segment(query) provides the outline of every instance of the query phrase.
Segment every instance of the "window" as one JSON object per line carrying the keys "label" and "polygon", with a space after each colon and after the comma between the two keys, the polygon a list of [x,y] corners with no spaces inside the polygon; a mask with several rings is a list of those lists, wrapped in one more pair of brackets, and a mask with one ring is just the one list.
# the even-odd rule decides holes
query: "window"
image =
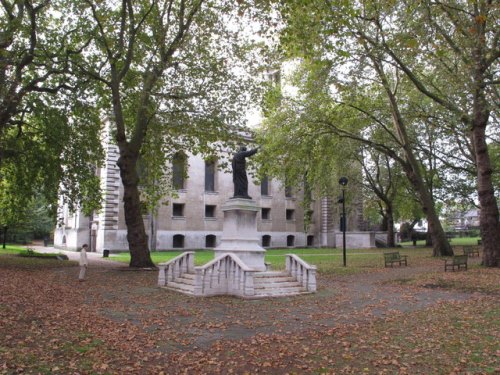
{"label": "window", "polygon": [[311,247],[312,246],[314,245],[314,236],[312,235],[308,235],[307,238],[307,246]]}
{"label": "window", "polygon": [[271,236],[269,235],[265,235],[263,236],[262,237],[262,247],[270,247],[271,245]]}
{"label": "window", "polygon": [[289,247],[294,246],[295,237],[292,235],[288,235],[287,238],[287,246]]}
{"label": "window", "polygon": [[172,180],[173,188],[177,190],[181,190],[185,188],[186,166],[186,156],[182,153],[176,153],[173,158],[172,165]]}
{"label": "window", "polygon": [[216,236],[214,235],[207,235],[205,238],[205,247],[208,248],[214,248],[216,245]]}
{"label": "window", "polygon": [[173,236],[173,248],[183,248],[184,246],[184,235],[178,234]]}
{"label": "window", "polygon": [[262,208],[261,211],[261,216],[262,220],[271,220],[271,208]]}
{"label": "window", "polygon": [[215,190],[215,161],[213,160],[207,160],[209,161],[205,161],[205,191],[210,192],[214,192]]}
{"label": "window", "polygon": [[205,208],[205,217],[208,218],[215,218],[216,216],[216,206],[214,205],[206,205]]}
{"label": "window", "polygon": [[266,176],[262,178],[261,185],[261,196],[269,196],[269,180],[267,176]]}
{"label": "window", "polygon": [[293,197],[293,194],[292,187],[288,185],[286,185],[285,188],[285,197],[289,198]]}
{"label": "window", "polygon": [[176,203],[174,203],[173,206],[173,216],[176,217],[184,217],[184,204]]}
{"label": "window", "polygon": [[290,221],[295,219],[295,210],[293,209],[286,209],[286,220]]}

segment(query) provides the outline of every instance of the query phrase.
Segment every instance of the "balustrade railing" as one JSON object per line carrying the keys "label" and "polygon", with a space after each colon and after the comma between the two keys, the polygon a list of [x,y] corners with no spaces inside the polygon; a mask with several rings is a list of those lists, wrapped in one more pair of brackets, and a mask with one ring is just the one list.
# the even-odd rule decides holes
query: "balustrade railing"
{"label": "balustrade railing", "polygon": [[[158,286],[168,286],[169,283],[173,283],[185,274],[194,274],[194,284],[192,292],[195,296],[206,296],[224,294],[230,294],[245,297],[252,297],[256,296],[254,281],[254,276],[257,271],[244,264],[239,257],[234,254],[230,253],[222,255],[202,266],[194,267],[194,252],[186,252],[169,261],[158,265],[159,269]],[[309,292],[315,292],[317,287],[316,280],[316,267],[307,263],[294,254],[288,254],[286,257],[286,269],[288,274],[294,278],[301,284],[303,288]]]}
{"label": "balustrade railing", "polygon": [[296,278],[298,282],[302,284],[305,289],[310,292],[315,292],[317,288],[316,279],[316,267],[311,265],[310,265],[296,255],[294,254],[287,254],[286,259],[286,270],[291,276]]}
{"label": "balustrade railing", "polygon": [[163,286],[168,285],[169,282],[173,282],[176,278],[180,277],[185,273],[194,273],[194,252],[184,252],[178,256],[166,262],[158,264],[159,270],[158,285]]}
{"label": "balustrade railing", "polygon": [[201,296],[224,294],[229,294],[245,296],[251,296],[255,295],[254,282],[254,274],[256,271],[246,266],[235,254],[225,254],[216,258],[203,266],[195,267],[195,284],[194,295]]}

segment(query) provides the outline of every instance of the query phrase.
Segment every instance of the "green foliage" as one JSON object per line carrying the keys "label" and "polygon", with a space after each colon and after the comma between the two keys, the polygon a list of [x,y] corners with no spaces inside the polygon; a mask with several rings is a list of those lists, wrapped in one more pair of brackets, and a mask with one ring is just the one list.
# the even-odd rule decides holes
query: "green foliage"
{"label": "green foliage", "polygon": [[82,206],[87,213],[100,205],[100,195],[98,182],[95,176],[95,167],[103,157],[100,142],[100,122],[93,102],[80,90],[85,83],[70,75],[68,61],[70,55],[79,53],[69,41],[67,24],[64,20],[55,2],[41,2],[36,4],[26,1],[2,2],[0,11],[3,15],[0,20],[0,76],[2,83],[0,95],[0,209],[6,216],[1,220],[11,223],[22,221],[23,211],[36,196],[42,196],[54,208],[59,188],[63,190],[71,206]]}
{"label": "green foliage", "polygon": [[[161,198],[172,194],[170,162],[177,151],[183,150],[211,155],[219,155],[225,142],[231,142],[243,125],[245,110],[257,97],[259,90],[258,71],[262,70],[256,50],[257,45],[244,31],[247,20],[254,15],[245,2],[240,8],[230,1],[223,1],[216,4],[209,2],[162,1],[158,2],[140,1],[131,3],[131,8],[122,4],[91,2],[78,4],[61,1],[76,17],[67,20],[77,31],[71,35],[74,45],[85,46],[85,54],[74,56],[73,64],[78,76],[95,81],[87,92],[98,99],[99,108],[114,115],[110,120],[114,129],[113,137],[116,142],[124,136],[132,151],[140,154],[141,193],[148,210],[154,210]],[[123,22],[136,28],[121,28]]]}

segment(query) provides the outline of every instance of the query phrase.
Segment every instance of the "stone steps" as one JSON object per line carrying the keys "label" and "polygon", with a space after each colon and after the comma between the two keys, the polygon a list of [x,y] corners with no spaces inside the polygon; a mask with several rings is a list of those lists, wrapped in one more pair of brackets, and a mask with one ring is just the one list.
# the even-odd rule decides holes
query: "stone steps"
{"label": "stone steps", "polygon": [[194,284],[187,284],[178,280],[174,282],[171,281],[165,286],[163,288],[179,292],[190,295],[194,295]]}
{"label": "stone steps", "polygon": [[[256,272],[254,275],[254,286],[255,296],[248,296],[248,298],[256,298],[279,297],[292,296],[310,293],[294,278],[285,272],[269,271],[271,272]],[[176,278],[175,281],[169,281],[164,288],[190,295],[194,295],[195,278],[194,274],[185,273],[180,277]]]}
{"label": "stone steps", "polygon": [[307,293],[307,290],[294,278],[285,272],[270,271],[272,272],[260,272],[255,274],[254,276],[255,298],[263,297],[267,297],[290,296]]}

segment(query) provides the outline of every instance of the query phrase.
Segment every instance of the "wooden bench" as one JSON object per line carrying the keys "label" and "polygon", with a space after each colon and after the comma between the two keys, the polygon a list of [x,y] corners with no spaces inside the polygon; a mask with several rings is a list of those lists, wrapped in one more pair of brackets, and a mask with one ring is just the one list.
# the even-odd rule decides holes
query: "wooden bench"
{"label": "wooden bench", "polygon": [[392,268],[394,263],[398,263],[400,266],[404,264],[406,267],[407,265],[407,256],[405,255],[400,255],[399,252],[392,252],[388,253],[384,253],[385,268],[386,267],[390,264]]}
{"label": "wooden bench", "polygon": [[479,256],[479,250],[477,247],[471,246],[463,246],[463,254],[468,256],[469,257]]}
{"label": "wooden bench", "polygon": [[445,259],[445,272],[449,270],[450,268],[453,272],[455,269],[459,270],[463,267],[466,271],[467,269],[467,265],[468,255],[458,255],[454,256],[450,259]]}

